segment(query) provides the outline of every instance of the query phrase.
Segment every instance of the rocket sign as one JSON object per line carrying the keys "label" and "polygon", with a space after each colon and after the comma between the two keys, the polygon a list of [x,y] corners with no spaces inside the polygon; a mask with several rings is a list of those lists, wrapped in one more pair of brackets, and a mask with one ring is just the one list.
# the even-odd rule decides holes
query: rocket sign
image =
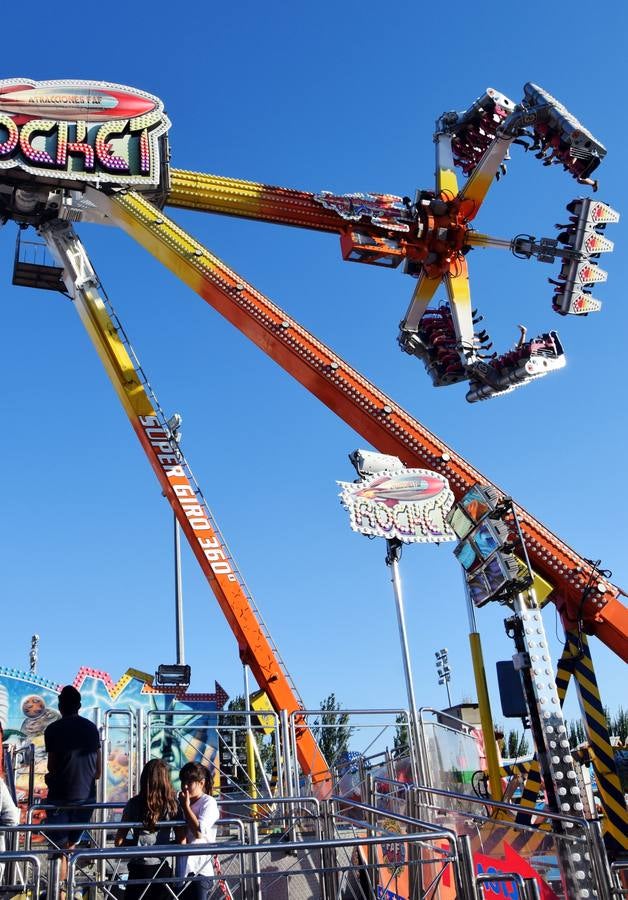
{"label": "rocket sign", "polygon": [[47,177],[54,183],[67,183],[70,187],[78,181],[94,183],[105,182],[119,186],[158,185],[160,177],[163,137],[170,126],[160,99],[150,94],[117,84],[86,81],[56,81],[36,82],[25,79],[0,80],[0,169],[21,169],[30,174]]}
{"label": "rocket sign", "polygon": [[406,469],[395,474],[379,474],[356,483],[337,482],[342,489],[340,496],[342,504],[349,512],[352,529],[365,535],[383,537],[387,539],[395,538],[407,543],[453,541],[458,539],[446,522],[446,517],[455,501],[446,478],[438,473],[422,469]]}

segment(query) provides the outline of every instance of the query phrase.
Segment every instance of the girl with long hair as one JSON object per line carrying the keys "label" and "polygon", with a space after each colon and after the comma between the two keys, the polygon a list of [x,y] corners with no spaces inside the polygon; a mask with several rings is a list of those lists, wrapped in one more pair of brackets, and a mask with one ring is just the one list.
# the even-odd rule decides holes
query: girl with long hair
{"label": "girl with long hair", "polygon": [[[121,826],[116,833],[115,846],[133,846],[148,847],[173,843],[173,827],[167,823],[182,819],[182,813],[170,780],[169,768],[162,759],[151,759],[143,768],[140,779],[140,793],[129,800],[123,810],[121,822],[142,822],[141,826],[132,828]],[[136,881],[148,882],[135,884],[127,883],[125,890],[125,900],[163,900],[171,895],[165,883],[150,884],[150,880],[157,877],[166,879],[172,877],[172,870],[168,861],[147,852],[146,856],[130,859],[128,867],[129,882]]]}

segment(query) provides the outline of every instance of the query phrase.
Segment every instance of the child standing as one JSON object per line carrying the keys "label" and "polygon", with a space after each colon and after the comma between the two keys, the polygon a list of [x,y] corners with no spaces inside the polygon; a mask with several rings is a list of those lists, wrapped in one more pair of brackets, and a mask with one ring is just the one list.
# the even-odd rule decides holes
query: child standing
{"label": "child standing", "polygon": [[[180,771],[181,789],[179,799],[186,825],[184,842],[188,844],[210,844],[216,841],[216,826],[219,816],[219,810],[215,799],[205,792],[208,773],[203,765],[196,763],[187,763]],[[189,882],[185,892],[186,900],[207,900],[213,888],[214,869],[211,855],[191,855],[186,857],[183,874]]]}

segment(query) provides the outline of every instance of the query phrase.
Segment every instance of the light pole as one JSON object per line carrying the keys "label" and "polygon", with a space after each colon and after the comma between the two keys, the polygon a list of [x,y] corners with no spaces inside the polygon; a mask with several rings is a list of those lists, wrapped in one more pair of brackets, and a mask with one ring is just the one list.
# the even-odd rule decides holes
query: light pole
{"label": "light pole", "polygon": [[[174,566],[175,588],[175,618],[176,640],[176,665],[185,665],[183,615],[183,606],[180,537],[180,527],[175,513],[173,522],[174,530]],[[180,414],[175,413],[168,422],[171,434],[178,446],[182,436],[181,428],[182,420]]]}
{"label": "light pole", "polygon": [[[174,562],[175,612],[176,663],[172,665],[165,664],[159,665],[155,678],[155,684],[164,687],[177,687],[185,690],[189,687],[191,675],[190,666],[185,663],[182,583],[180,541],[180,528],[176,513],[173,513]],[[167,423],[171,439],[178,445],[181,440],[181,424],[182,420],[180,414],[174,413]]]}
{"label": "light pole", "polygon": [[422,750],[421,734],[414,690],[410,656],[405,619],[402,588],[398,564],[401,553],[402,544],[398,539],[386,540],[387,548],[386,564],[391,568],[391,581],[393,585],[400,639],[402,660],[404,670],[411,722],[412,739],[415,749],[417,776],[419,783],[426,784],[427,772],[427,767]]}
{"label": "light pole", "polygon": [[349,512],[352,530],[368,536],[385,538],[387,548],[386,563],[390,570],[394,592],[409,710],[409,731],[414,749],[412,756],[413,777],[420,785],[426,785],[429,772],[422,737],[422,732],[415,699],[399,568],[399,561],[403,545],[410,543],[438,543],[455,539],[455,534],[446,523],[446,518],[453,503],[453,495],[445,477],[429,470],[406,468],[399,458],[367,450],[357,449],[348,456],[359,477],[354,483],[340,482],[342,503]]}
{"label": "light pole", "polygon": [[437,673],[439,677],[439,685],[445,684],[447,692],[449,708],[451,706],[451,698],[449,685],[451,678],[451,670],[449,666],[447,647],[440,650],[435,652]]}

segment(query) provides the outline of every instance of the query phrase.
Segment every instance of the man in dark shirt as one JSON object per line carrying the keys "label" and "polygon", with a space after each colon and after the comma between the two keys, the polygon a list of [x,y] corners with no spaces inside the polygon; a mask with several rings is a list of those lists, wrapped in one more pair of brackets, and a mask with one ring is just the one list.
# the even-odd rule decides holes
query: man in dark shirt
{"label": "man in dark shirt", "polygon": [[[61,690],[58,702],[61,718],[49,725],[44,732],[45,748],[48,754],[48,771],[45,778],[48,789],[48,803],[60,808],[48,811],[47,824],[87,824],[91,819],[92,809],[81,809],[81,804],[95,803],[96,797],[96,780],[100,778],[102,767],[99,732],[94,724],[78,714],[81,704],[81,695],[77,689],[69,684]],[[47,833],[48,840],[59,848],[74,849],[80,837],[81,829],[60,830]],[[64,855],[61,865],[61,879],[66,877],[67,859]],[[75,807],[68,810],[68,804]]]}

